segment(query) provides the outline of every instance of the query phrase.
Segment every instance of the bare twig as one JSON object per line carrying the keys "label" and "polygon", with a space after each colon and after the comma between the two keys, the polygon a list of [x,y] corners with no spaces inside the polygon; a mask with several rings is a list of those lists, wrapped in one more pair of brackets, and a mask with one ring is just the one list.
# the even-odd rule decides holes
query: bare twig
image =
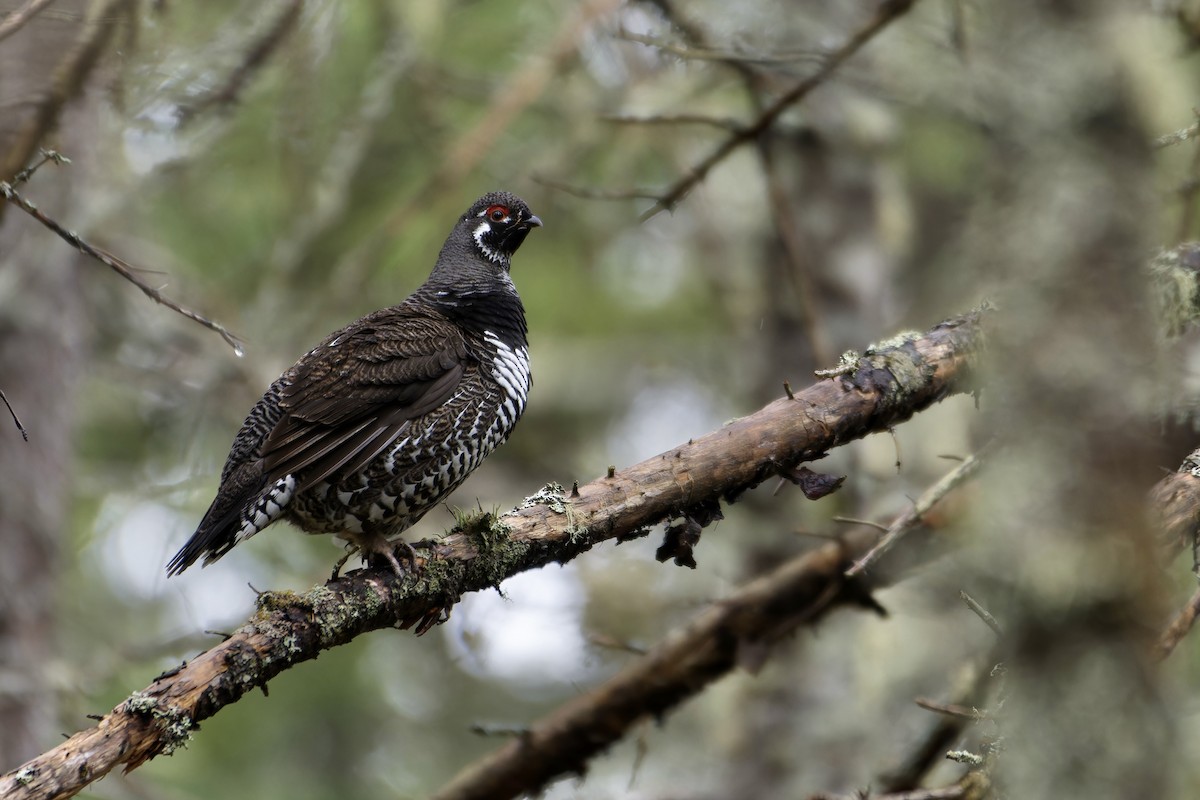
{"label": "bare twig", "polygon": [[1178,613],[1161,635],[1154,650],[1154,657],[1160,661],[1166,659],[1174,650],[1179,643],[1192,629],[1200,613],[1200,589],[1198,589]]}
{"label": "bare twig", "polygon": [[[914,737],[914,746],[900,764],[879,778],[879,792],[889,793],[913,790],[922,783],[926,776],[944,757],[946,750],[961,738],[966,727],[985,717],[940,713],[929,729],[919,738]],[[925,705],[918,699],[917,703],[938,712],[944,709],[976,709],[984,706],[992,692],[992,688],[999,680],[995,666],[1000,656],[1000,648],[998,644],[982,657],[974,659],[958,685],[950,691],[952,699],[949,703]]]}
{"label": "bare twig", "polygon": [[136,275],[136,268],[111,253],[87,242],[74,232],[68,230],[39,210],[35,204],[25,199],[7,182],[0,181],[0,196],[24,211],[78,250],[105,265],[133,284],[152,300],[217,333],[230,345],[238,356],[244,354],[240,341],[223,326],[192,310],[184,307],[167,297],[162,292],[146,283]]}
{"label": "bare twig", "polygon": [[617,639],[607,634],[599,633],[592,633],[587,636],[587,641],[594,646],[618,651],[640,656],[645,655],[647,651],[645,647],[626,641]]}
{"label": "bare twig", "polygon": [[753,66],[771,66],[794,63],[800,61],[820,61],[821,54],[811,51],[805,51],[790,53],[754,54],[691,46],[682,46],[659,38],[622,30],[617,35],[620,39],[654,48],[686,60],[711,61],[743,64]]}
{"label": "bare twig", "polygon": [[1197,122],[1187,127],[1156,138],[1151,145],[1156,149],[1160,149],[1187,141],[1200,135],[1200,121]]}
{"label": "bare twig", "polygon": [[52,162],[58,165],[66,165],[71,163],[71,160],[55,150],[42,148],[39,153],[39,159],[29,166],[14,175],[11,184],[15,186],[28,182],[33,175],[43,166],[48,163]]}
{"label": "bare twig", "polygon": [[628,190],[614,189],[610,190],[576,186],[538,175],[534,175],[530,178],[536,183],[565,193],[573,196],[587,199],[609,201],[621,201],[633,199],[656,199],[658,194],[650,190]]}
{"label": "bare twig", "polygon": [[789,108],[827,80],[842,64],[891,23],[907,12],[918,0],[883,0],[873,17],[841,46],[827,57],[820,68],[812,75],[797,83],[763,111],[754,122],[722,143],[708,156],[695,165],[689,172],[659,196],[653,206],[641,216],[643,222],[665,210],[672,210],[685,195],[706,178],[708,172],[739,147],[754,140],[762,134]]}
{"label": "bare twig", "polygon": [[[938,326],[925,337],[864,358],[858,374],[837,381],[821,380],[789,400],[779,399],[759,411],[634,466],[579,487],[579,498],[535,499],[498,519],[486,515],[477,521],[489,530],[460,531],[425,546],[423,568],[400,578],[387,569],[359,570],[305,593],[261,593],[255,616],[226,640],[121,703],[99,723],[0,778],[0,797],[17,800],[71,796],[123,763],[129,769],[183,744],[196,725],[287,669],[371,630],[403,626],[428,629],[466,592],[481,590],[522,571],[571,559],[608,540],[630,535],[699,503],[729,502],[776,472],[832,447],[886,428],[968,386],[980,336],[980,311]],[[814,597],[821,602],[794,605],[801,618],[810,618],[837,600],[863,602],[842,575],[850,542],[817,549],[790,573],[747,586],[747,591],[766,591],[783,580],[797,598]],[[737,654],[738,637],[716,636],[703,651],[721,659]],[[707,611],[705,619],[736,617],[736,607],[725,601]],[[761,629],[750,619],[738,622],[759,641],[777,628]],[[819,565],[825,581],[796,583]],[[703,652],[687,651],[689,664],[705,658]],[[820,409],[822,425],[811,424],[813,409]],[[643,716],[650,708],[638,705],[633,717]],[[873,540],[874,533],[864,529],[855,535]]]}
{"label": "bare twig", "polygon": [[604,121],[616,124],[641,125],[679,125],[696,124],[709,126],[736,133],[742,131],[742,124],[736,119],[715,117],[699,114],[659,114],[641,117],[622,115],[607,115],[600,117]]}
{"label": "bare twig", "polygon": [[278,16],[249,46],[238,65],[226,78],[223,84],[191,103],[178,108],[181,126],[191,122],[209,108],[230,106],[236,102],[245,86],[257,71],[264,65],[275,50],[284,42],[295,27],[303,7],[303,0],[287,0]]}
{"label": "bare twig", "polygon": [[927,698],[919,697],[913,701],[920,707],[938,714],[955,717],[965,720],[975,722],[988,719],[988,715],[975,708],[959,704],[938,702]]}
{"label": "bare twig", "polygon": [[879,794],[872,792],[857,792],[851,795],[839,795],[821,794],[809,796],[808,800],[963,800],[970,797],[985,797],[985,794],[975,791],[972,783],[965,779],[958,783],[943,787]]}
{"label": "bare twig", "polygon": [[17,428],[21,434],[24,441],[28,442],[29,439],[28,434],[21,422],[3,390],[0,390],[0,398],[8,410]]}
{"label": "bare twig", "polygon": [[847,577],[854,577],[863,573],[892,547],[896,542],[919,524],[926,513],[945,496],[974,475],[980,465],[984,452],[985,448],[963,460],[957,467],[946,475],[920,497],[907,513],[893,523],[888,532],[875,547],[847,571]]}
{"label": "bare twig", "polygon": [[41,11],[49,5],[54,0],[29,0],[24,6],[12,12],[0,22],[0,41],[4,40],[19,30]]}
{"label": "bare twig", "polygon": [[993,632],[999,638],[1003,638],[1003,631],[1000,625],[993,615],[989,612],[976,600],[964,591],[959,591],[960,598]]}
{"label": "bare twig", "polygon": [[888,530],[888,526],[869,520],[841,515],[836,515],[830,518],[832,521],[846,524],[863,525],[875,528],[885,534]]}

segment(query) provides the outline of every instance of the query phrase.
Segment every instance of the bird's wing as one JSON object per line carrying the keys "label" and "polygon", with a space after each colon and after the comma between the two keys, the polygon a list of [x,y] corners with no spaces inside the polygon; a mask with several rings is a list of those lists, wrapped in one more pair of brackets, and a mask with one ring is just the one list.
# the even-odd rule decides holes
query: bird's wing
{"label": "bird's wing", "polygon": [[400,307],[368,316],[328,338],[293,367],[280,401],[284,414],[264,441],[262,466],[269,482],[291,474],[299,477],[295,492],[303,491],[337,472],[351,473],[362,468],[394,442],[406,423],[444,404],[458,387],[471,358],[460,330],[443,317]]}

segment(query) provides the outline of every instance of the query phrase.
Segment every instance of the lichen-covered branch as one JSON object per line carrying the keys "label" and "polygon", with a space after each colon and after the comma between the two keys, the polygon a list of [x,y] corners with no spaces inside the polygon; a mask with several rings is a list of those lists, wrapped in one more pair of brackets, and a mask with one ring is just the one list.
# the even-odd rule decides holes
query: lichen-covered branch
{"label": "lichen-covered branch", "polygon": [[11,800],[70,797],[121,764],[128,770],[161,753],[169,753],[184,744],[197,724],[289,668],[370,630],[400,626],[423,630],[439,621],[464,593],[491,587],[524,570],[572,559],[604,540],[638,535],[651,525],[735,498],[773,475],[790,473],[799,463],[818,458],[833,447],[900,423],[947,396],[969,390],[972,362],[982,345],[983,310],[935,326],[928,333],[902,336],[845,361],[837,373],[711,433],[567,493],[548,487],[508,514],[469,521],[438,542],[423,543],[420,572],[400,578],[386,569],[357,571],[304,593],[263,593],[256,614],[226,640],[132,695],[94,725],[0,778],[0,795]]}

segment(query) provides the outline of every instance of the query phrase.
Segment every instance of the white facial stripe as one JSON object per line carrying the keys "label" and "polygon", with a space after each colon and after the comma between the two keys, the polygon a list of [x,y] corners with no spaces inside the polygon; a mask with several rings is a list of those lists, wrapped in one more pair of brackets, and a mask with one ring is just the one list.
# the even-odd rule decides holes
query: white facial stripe
{"label": "white facial stripe", "polygon": [[489,222],[483,220],[473,233],[473,237],[479,249],[490,261],[500,264],[504,264],[508,261],[505,256],[486,245],[483,240],[484,235],[491,232],[491,226]]}

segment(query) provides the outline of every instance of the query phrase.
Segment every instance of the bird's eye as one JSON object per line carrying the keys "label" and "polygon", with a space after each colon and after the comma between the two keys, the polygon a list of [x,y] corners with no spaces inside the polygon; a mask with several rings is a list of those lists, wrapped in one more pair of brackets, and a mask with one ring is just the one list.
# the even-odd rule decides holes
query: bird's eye
{"label": "bird's eye", "polygon": [[488,208],[487,213],[488,218],[496,222],[501,222],[508,218],[510,214],[509,209],[501,205],[494,205]]}

